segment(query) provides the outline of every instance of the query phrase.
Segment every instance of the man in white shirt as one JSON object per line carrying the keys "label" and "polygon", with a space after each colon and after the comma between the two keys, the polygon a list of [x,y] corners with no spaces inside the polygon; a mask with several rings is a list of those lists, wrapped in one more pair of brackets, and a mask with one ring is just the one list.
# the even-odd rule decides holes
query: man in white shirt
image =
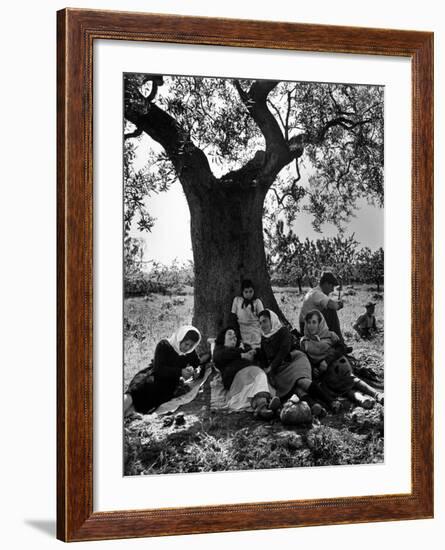
{"label": "man in white shirt", "polygon": [[308,312],[315,309],[321,312],[325,319],[329,329],[337,334],[342,342],[344,341],[341,331],[340,324],[337,311],[343,308],[343,304],[342,300],[336,300],[328,297],[339,283],[335,276],[329,272],[323,274],[317,287],[311,289],[304,297],[299,317],[300,331],[304,335],[304,327],[305,317]]}

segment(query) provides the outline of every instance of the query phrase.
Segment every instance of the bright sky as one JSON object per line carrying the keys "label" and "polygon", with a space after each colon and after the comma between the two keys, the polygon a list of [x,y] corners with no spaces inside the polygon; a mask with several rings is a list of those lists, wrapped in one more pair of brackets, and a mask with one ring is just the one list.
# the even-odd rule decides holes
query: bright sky
{"label": "bright sky", "polygon": [[[193,260],[190,233],[190,216],[186,200],[179,183],[175,183],[169,191],[150,197],[147,203],[151,215],[157,219],[151,233],[141,232],[134,228],[131,233],[132,237],[144,238],[146,245],[145,259],[158,261],[168,265],[176,258],[181,261]],[[345,235],[355,234],[355,238],[361,245],[376,249],[384,244],[384,210],[368,205],[364,200],[360,206],[356,218],[352,218]],[[300,213],[293,230],[302,238],[316,239],[323,237],[331,237],[337,235],[337,229],[331,224],[324,224],[322,234],[316,232],[311,225],[312,216],[305,213]]]}
{"label": "bright sky", "polygon": [[[151,232],[140,232],[134,223],[131,232],[131,236],[144,239],[146,245],[144,257],[146,261],[154,260],[169,265],[175,258],[182,262],[193,259],[190,235],[190,216],[186,200],[179,182],[175,182],[167,192],[152,195],[146,202],[150,215],[157,219]],[[384,210],[370,205],[362,199],[356,213],[356,217],[351,220],[345,233],[346,237],[355,233],[355,239],[361,245],[374,249],[384,246]],[[308,238],[312,240],[324,237],[332,237],[338,234],[337,228],[332,224],[323,224],[321,233],[317,233],[311,225],[312,217],[309,213],[300,213],[293,227],[294,232],[302,239]],[[147,135],[143,134],[137,139],[134,163],[135,170],[141,169],[147,161],[148,151],[161,152],[162,147]],[[303,186],[307,175],[302,172],[302,180]],[[216,177],[221,175],[215,172]]]}

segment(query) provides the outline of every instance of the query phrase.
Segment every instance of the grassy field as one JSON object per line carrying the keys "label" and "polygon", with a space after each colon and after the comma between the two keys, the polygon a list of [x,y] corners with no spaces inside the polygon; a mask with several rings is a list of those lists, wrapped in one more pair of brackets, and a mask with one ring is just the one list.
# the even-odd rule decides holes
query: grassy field
{"label": "grassy field", "polygon": [[[383,407],[379,405],[368,411],[345,402],[342,413],[328,416],[305,427],[285,428],[278,419],[268,422],[257,421],[247,412],[231,413],[210,410],[210,388],[208,382],[194,401],[170,418],[163,417],[135,415],[126,420],[124,428],[125,452],[125,475],[236,470],[383,462]],[[192,289],[188,289],[184,296],[166,296],[153,294],[143,298],[127,298],[124,305],[124,376],[125,388],[136,373],[150,362],[157,342],[162,338],[168,337],[179,325],[191,323],[193,307]],[[376,302],[377,325],[383,329],[383,295],[368,286],[345,289],[342,296],[346,306],[339,313],[345,339],[354,347],[353,355],[359,362],[359,374],[383,379],[383,332],[371,341],[359,340],[352,328],[353,321],[364,311],[363,305],[370,299]],[[303,297],[295,288],[275,288],[275,294],[279,304],[288,319],[294,326],[298,326],[298,315]]]}

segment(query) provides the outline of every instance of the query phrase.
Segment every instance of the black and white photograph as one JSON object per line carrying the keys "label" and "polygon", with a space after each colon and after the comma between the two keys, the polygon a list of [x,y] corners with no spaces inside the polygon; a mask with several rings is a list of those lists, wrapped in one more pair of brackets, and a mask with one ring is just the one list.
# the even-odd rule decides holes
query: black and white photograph
{"label": "black and white photograph", "polygon": [[123,472],[125,476],[369,464],[384,463],[384,86],[374,83],[364,84],[231,78],[163,74],[123,73],[123,287]]}

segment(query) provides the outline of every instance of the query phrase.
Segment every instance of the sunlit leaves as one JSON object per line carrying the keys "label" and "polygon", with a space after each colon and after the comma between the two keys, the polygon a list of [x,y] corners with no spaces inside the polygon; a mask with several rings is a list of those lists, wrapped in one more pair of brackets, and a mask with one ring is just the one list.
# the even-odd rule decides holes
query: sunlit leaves
{"label": "sunlit leaves", "polygon": [[346,237],[339,235],[335,237],[312,240],[308,239],[302,240],[291,230],[285,231],[283,220],[277,222],[270,236],[269,244],[270,248],[271,267],[275,275],[291,284],[304,280],[313,286],[324,271],[333,271],[342,283],[347,283],[353,281],[369,282],[379,279],[383,281],[383,249],[373,252],[368,248],[359,249],[359,244],[353,235]]}
{"label": "sunlit leaves", "polygon": [[191,77],[165,77],[165,83],[157,97],[157,104],[168,112],[186,132],[195,145],[205,151],[211,163],[215,166],[224,164],[225,170],[241,166],[243,162],[249,158],[256,141],[261,138],[259,131],[247,112],[230,80],[222,79]]}
{"label": "sunlit leaves", "polygon": [[131,229],[132,223],[136,223],[139,231],[150,231],[154,224],[155,220],[149,213],[147,206],[150,196],[154,193],[164,192],[169,189],[176,179],[176,175],[173,167],[167,156],[163,153],[155,153],[153,150],[148,156],[145,163],[142,167],[135,168],[136,152],[135,154],[136,146],[134,142],[139,138],[125,140],[124,145],[123,163],[124,185],[124,233],[127,235]]}
{"label": "sunlit leaves", "polygon": [[[293,161],[281,171],[271,186],[272,208],[282,211],[287,222],[292,223],[300,211],[304,210],[313,214],[313,226],[319,231],[326,222],[334,223],[341,231],[356,210],[359,199],[365,198],[369,202],[378,206],[383,206],[384,130],[383,102],[385,90],[380,86],[373,86],[308,82],[279,82],[267,97],[267,107],[276,119],[284,137],[289,144],[297,140],[301,145],[296,165]],[[239,80],[240,92],[232,79],[178,76],[156,77],[152,75],[130,74],[125,77],[125,107],[144,113],[149,109],[148,100],[156,89],[152,101],[174,119],[186,144],[191,141],[204,152],[215,176],[219,177],[243,166],[260,150],[265,150],[265,139],[239,95],[249,91],[253,81]],[[149,169],[144,173],[133,174],[131,181],[136,185],[141,184],[145,192],[157,192],[168,189],[175,177],[170,161],[165,154],[147,162]],[[140,203],[141,195],[133,188],[130,202],[139,213],[145,227],[150,227],[150,219],[144,216]],[[158,89],[151,81],[156,78],[160,79]]]}

